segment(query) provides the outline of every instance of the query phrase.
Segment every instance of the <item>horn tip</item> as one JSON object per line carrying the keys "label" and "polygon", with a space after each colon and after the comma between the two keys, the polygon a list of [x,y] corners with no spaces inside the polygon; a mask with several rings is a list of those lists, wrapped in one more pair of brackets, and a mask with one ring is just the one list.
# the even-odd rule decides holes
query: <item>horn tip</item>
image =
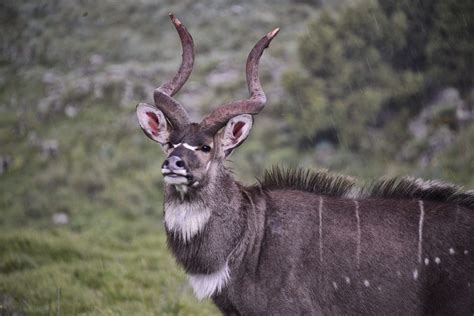
{"label": "horn tip", "polygon": [[178,27],[182,25],[181,21],[177,18],[176,17],[171,11],[169,14],[169,16],[175,26]]}
{"label": "horn tip", "polygon": [[278,27],[276,28],[272,31],[267,34],[267,38],[269,39],[273,39],[278,33],[280,30],[280,28]]}

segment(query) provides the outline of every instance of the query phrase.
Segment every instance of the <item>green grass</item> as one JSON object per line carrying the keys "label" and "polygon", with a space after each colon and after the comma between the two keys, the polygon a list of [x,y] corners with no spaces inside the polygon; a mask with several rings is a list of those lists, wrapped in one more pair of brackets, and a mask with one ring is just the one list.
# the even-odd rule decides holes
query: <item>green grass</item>
{"label": "green grass", "polygon": [[[217,310],[208,302],[198,302],[192,294],[183,272],[176,264],[166,247],[166,240],[162,224],[162,185],[159,165],[161,156],[159,147],[146,139],[138,128],[128,123],[134,112],[123,111],[110,116],[111,106],[95,103],[88,106],[74,119],[54,119],[54,124],[47,124],[41,127],[42,138],[59,140],[59,153],[56,157],[44,158],[40,151],[25,144],[14,148],[15,155],[25,155],[23,159],[2,176],[0,187],[1,216],[0,257],[0,315],[24,312],[33,315],[74,315],[80,314],[103,315],[202,315],[215,314]],[[54,224],[51,217],[57,213],[67,214],[71,222],[64,226]]]}
{"label": "green grass", "polygon": [[[32,315],[52,314],[73,315],[83,314],[92,315],[147,315],[154,314],[167,315],[204,315],[215,314],[216,310],[207,302],[198,303],[193,297],[184,275],[176,265],[173,258],[166,252],[166,241],[162,230],[159,225],[149,227],[146,223],[127,222],[121,229],[133,230],[134,234],[110,236],[109,232],[103,237],[96,232],[77,233],[62,229],[54,229],[46,231],[22,230],[0,234],[1,265],[0,296],[5,301],[5,296],[12,298],[9,305],[4,304],[0,311],[4,313],[22,311]],[[118,224],[111,221],[111,225]]]}
{"label": "green grass", "polygon": [[[183,271],[178,267],[166,246],[162,220],[162,181],[160,167],[163,156],[158,145],[148,140],[140,130],[134,114],[135,104],[151,99],[153,87],[176,70],[180,56],[179,41],[167,15],[171,10],[188,26],[196,42],[196,66],[188,85],[178,97],[190,109],[199,104],[198,114],[229,100],[246,96],[244,69],[246,56],[256,40],[275,27],[283,27],[278,39],[262,60],[262,74],[269,90],[277,90],[279,77],[273,71],[282,72],[287,65],[275,64],[275,58],[282,58],[296,51],[296,33],[303,28],[305,18],[315,13],[315,8],[304,4],[294,5],[290,1],[247,3],[233,7],[232,1],[199,3],[191,1],[112,1],[18,1],[8,0],[0,5],[2,32],[0,52],[0,157],[11,157],[9,169],[0,176],[0,315],[206,315],[217,314],[216,308],[207,300],[200,302],[194,298]],[[239,78],[222,86],[207,86],[207,75],[231,71],[238,73]],[[46,140],[57,140],[59,152],[53,156],[44,155],[42,147]],[[65,225],[54,224],[52,217],[58,213],[66,214],[70,221]],[[243,178],[253,181],[252,173],[265,164],[260,163],[243,174]],[[92,56],[101,56],[103,63],[92,67],[90,61]],[[77,109],[77,116],[66,116],[67,107]],[[254,156],[259,155],[255,143],[248,148]],[[250,165],[238,163],[239,170],[244,170]],[[244,159],[235,156],[238,161],[249,161],[243,151]],[[258,136],[263,126],[256,130]]]}
{"label": "green grass", "polygon": [[[298,38],[307,32],[308,19],[318,15],[318,7],[309,5],[310,1],[249,1],[236,4],[231,1],[187,1],[123,0],[90,1],[8,0],[0,4],[0,23],[2,30],[0,45],[0,158],[8,156],[11,162],[7,171],[0,174],[0,315],[217,315],[217,309],[207,300],[200,302],[195,299],[183,273],[168,250],[162,222],[162,179],[159,168],[164,157],[159,147],[142,134],[135,117],[135,103],[151,100],[153,88],[174,73],[180,60],[179,41],[167,15],[171,10],[188,26],[196,42],[196,64],[189,82],[176,97],[196,117],[225,102],[247,96],[244,72],[245,58],[256,40],[275,27],[281,27],[281,31],[261,60],[262,82],[268,97],[268,106],[256,119],[250,138],[231,156],[237,177],[251,183],[267,168],[276,163],[317,168],[321,167],[363,178],[383,175],[408,174],[449,180],[470,186],[474,185],[473,164],[466,171],[465,164],[472,156],[473,127],[464,129],[455,142],[435,158],[434,164],[422,170],[414,162],[386,157],[363,156],[342,147],[326,156],[324,148],[299,148],[282,115],[281,107],[287,106],[287,95],[281,82],[282,74],[298,66]],[[57,141],[59,151],[51,157],[42,148],[47,140]],[[65,225],[54,224],[52,217],[58,213],[66,214],[70,221]],[[216,75],[237,74],[237,78],[222,83],[210,80]],[[68,109],[78,110],[76,115],[68,115]],[[102,63],[90,63],[98,56]]]}

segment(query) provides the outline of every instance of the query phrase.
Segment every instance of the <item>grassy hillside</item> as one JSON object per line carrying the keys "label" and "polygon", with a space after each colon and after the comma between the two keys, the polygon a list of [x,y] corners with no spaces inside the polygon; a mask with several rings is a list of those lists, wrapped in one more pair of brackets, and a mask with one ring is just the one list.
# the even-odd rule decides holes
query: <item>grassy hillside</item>
{"label": "grassy hillside", "polygon": [[[261,79],[268,97],[268,106],[258,117],[249,139],[231,158],[239,179],[250,182],[266,168],[276,163],[324,168],[365,178],[388,174],[410,174],[453,181],[470,187],[474,186],[474,146],[474,126],[466,123],[463,128],[449,133],[440,151],[428,138],[414,139],[395,156],[392,151],[383,156],[358,152],[343,144],[336,148],[324,138],[317,142],[305,142],[305,130],[298,136],[288,111],[300,116],[304,106],[294,101],[293,87],[316,91],[305,79],[305,65],[300,63],[300,48],[307,37],[312,35],[310,22],[318,19],[322,7],[336,11],[345,2],[271,0],[235,2],[231,1],[81,0],[7,0],[0,3],[0,207],[0,315],[208,315],[218,313],[209,301],[198,302],[193,296],[183,274],[166,248],[162,219],[162,180],[160,169],[163,156],[159,147],[142,135],[135,117],[135,105],[139,102],[152,102],[152,89],[174,74],[180,60],[180,43],[167,14],[172,11],[186,24],[194,38],[196,46],[195,68],[189,81],[177,97],[197,121],[206,112],[226,102],[247,96],[244,71],[246,57],[256,40],[279,25],[281,31],[261,60]],[[406,115],[406,122],[422,123],[433,118],[421,110]],[[452,118],[452,107],[436,106],[437,119]],[[427,164],[419,164],[421,158],[413,153],[425,152],[436,149]],[[388,130],[406,132],[406,126],[397,122],[387,123]],[[394,143],[369,130],[363,131],[382,141],[382,148]],[[444,128],[435,127],[435,136],[444,140]],[[307,115],[304,124],[317,122]],[[472,97],[462,95],[469,107]],[[319,97],[309,93],[311,103]]]}
{"label": "grassy hillside", "polygon": [[196,63],[192,77],[178,97],[197,119],[203,112],[230,100],[246,96],[244,69],[246,56],[256,40],[278,25],[283,30],[262,61],[262,73],[271,101],[281,94],[279,76],[291,63],[298,64],[292,56],[297,47],[296,34],[303,29],[305,20],[317,11],[308,4],[295,5],[287,1],[234,4],[228,2],[160,1],[11,1],[0,4],[2,30],[0,64],[0,159],[9,167],[1,170],[0,178],[0,315],[90,314],[101,315],[216,315],[216,309],[207,301],[199,302],[193,297],[185,277],[166,248],[162,220],[162,181],[160,167],[163,156],[159,147],[144,137],[137,124],[134,112],[136,103],[151,100],[153,88],[172,75],[179,63],[181,53],[178,37],[167,15],[172,10],[188,26],[196,42]]}

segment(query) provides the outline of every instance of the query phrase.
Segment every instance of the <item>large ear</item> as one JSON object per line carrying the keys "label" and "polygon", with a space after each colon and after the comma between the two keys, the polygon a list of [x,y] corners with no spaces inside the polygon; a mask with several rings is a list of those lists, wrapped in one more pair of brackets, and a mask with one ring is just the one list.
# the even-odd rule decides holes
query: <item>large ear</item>
{"label": "large ear", "polygon": [[243,115],[236,116],[230,119],[227,123],[223,132],[220,137],[221,137],[221,145],[223,150],[226,157],[229,156],[232,151],[242,143],[247,137],[253,124],[253,117],[248,114],[241,114]]}
{"label": "large ear", "polygon": [[137,105],[136,111],[139,123],[144,133],[151,139],[163,145],[169,142],[169,135],[168,126],[167,122],[163,113],[155,107],[144,103],[141,103]]}

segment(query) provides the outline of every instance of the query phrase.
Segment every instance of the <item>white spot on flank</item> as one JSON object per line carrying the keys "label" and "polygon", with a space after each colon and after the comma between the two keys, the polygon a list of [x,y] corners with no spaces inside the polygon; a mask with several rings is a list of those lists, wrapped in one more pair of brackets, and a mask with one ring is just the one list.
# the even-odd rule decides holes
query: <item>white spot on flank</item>
{"label": "white spot on flank", "polygon": [[370,286],[370,282],[368,280],[364,280],[363,282],[365,287],[369,287]]}
{"label": "white spot on flank", "polygon": [[212,295],[220,293],[225,286],[230,280],[230,270],[227,261],[224,266],[220,269],[210,274],[191,274],[188,276],[190,284],[193,289],[195,296],[200,300],[207,297],[211,297]]}
{"label": "white spot on flank", "polygon": [[339,289],[338,288],[337,283],[333,281],[332,284],[335,290]]}
{"label": "white spot on flank", "polygon": [[438,257],[435,258],[435,263],[438,264],[441,262],[440,258]]}
{"label": "white spot on flank", "polygon": [[420,210],[419,224],[418,233],[418,262],[421,263],[422,261],[422,245],[423,233],[424,213],[424,205],[422,200],[419,200],[418,202]]}
{"label": "white spot on flank", "polygon": [[323,199],[324,198],[320,197],[319,204],[319,243],[319,247],[320,261],[322,264],[323,260],[323,252],[322,233],[322,215],[323,203]]}
{"label": "white spot on flank", "polygon": [[417,280],[418,278],[418,271],[416,268],[413,272],[413,276],[414,280]]}
{"label": "white spot on flank", "polygon": [[396,273],[398,277],[401,277],[402,275],[400,271],[397,271]]}
{"label": "white spot on flank", "polygon": [[345,276],[347,277],[344,278],[346,283],[349,284],[350,284],[351,281],[349,277]]}
{"label": "white spot on flank", "polygon": [[455,254],[455,250],[452,248],[450,248],[449,251],[450,255],[454,255]]}
{"label": "white spot on flank", "polygon": [[382,290],[381,286],[379,286],[376,288],[380,291],[382,291]]}
{"label": "white spot on flank", "polygon": [[426,266],[428,266],[430,261],[428,258],[425,258],[424,262]]}
{"label": "white spot on flank", "polygon": [[164,222],[168,230],[169,230],[179,235],[184,242],[188,241],[203,229],[207,223],[211,215],[211,211],[200,203],[174,203],[167,203],[165,206]]}
{"label": "white spot on flank", "polygon": [[359,206],[359,202],[355,200],[354,202],[355,204],[355,211],[357,226],[357,240],[356,257],[357,267],[358,269],[360,268],[360,264],[361,246],[361,229],[360,225]]}
{"label": "white spot on flank", "polygon": [[468,250],[464,250],[464,255],[467,255],[469,253]]}

